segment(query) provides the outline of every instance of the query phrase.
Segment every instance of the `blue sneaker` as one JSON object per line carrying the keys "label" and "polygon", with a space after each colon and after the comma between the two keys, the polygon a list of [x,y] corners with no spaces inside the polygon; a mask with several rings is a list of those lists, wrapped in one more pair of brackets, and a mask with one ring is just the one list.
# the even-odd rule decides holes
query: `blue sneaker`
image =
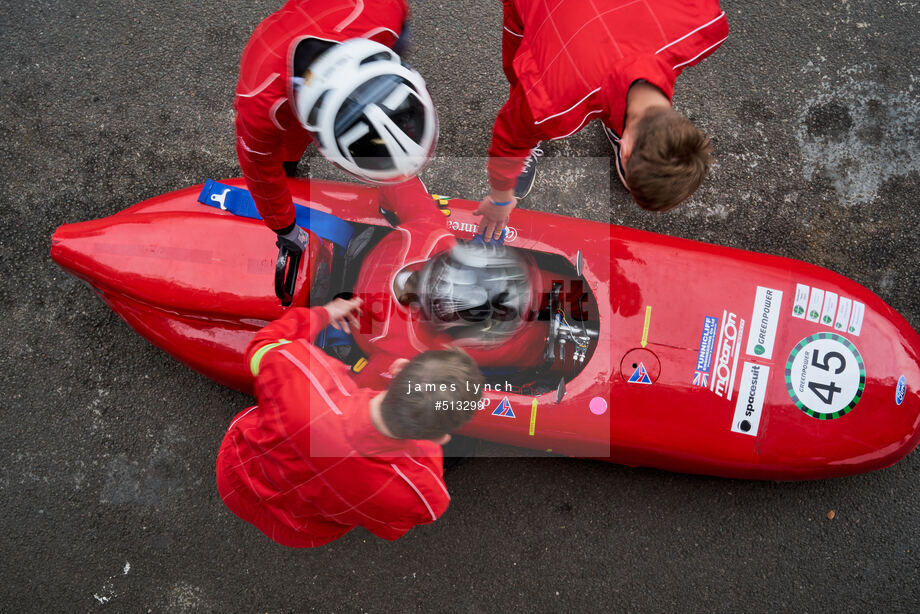
{"label": "blue sneaker", "polygon": [[539,143],[532,150],[525,160],[523,168],[517,180],[514,190],[514,196],[519,200],[525,198],[530,192],[534,184],[536,175],[536,166],[537,158],[544,155]]}

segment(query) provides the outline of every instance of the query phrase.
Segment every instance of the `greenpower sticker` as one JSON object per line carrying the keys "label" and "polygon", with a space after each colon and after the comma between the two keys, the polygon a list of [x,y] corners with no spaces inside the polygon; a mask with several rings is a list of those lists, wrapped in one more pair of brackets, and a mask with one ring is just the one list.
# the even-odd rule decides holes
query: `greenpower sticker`
{"label": "greenpower sticker", "polygon": [[786,363],[785,374],[786,387],[796,406],[810,416],[823,420],[836,419],[851,411],[860,400],[865,386],[866,376],[864,363],[856,347],[847,339],[835,333],[818,333],[802,339],[792,350]]}

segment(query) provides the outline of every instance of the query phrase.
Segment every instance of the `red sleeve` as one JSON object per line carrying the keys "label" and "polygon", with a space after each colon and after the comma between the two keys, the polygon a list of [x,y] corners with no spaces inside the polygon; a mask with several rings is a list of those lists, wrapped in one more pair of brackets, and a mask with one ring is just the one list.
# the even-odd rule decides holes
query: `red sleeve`
{"label": "red sleeve", "polygon": [[440,211],[421,180],[416,177],[400,184],[383,186],[378,190],[379,202],[382,208],[395,212],[402,225],[423,220],[433,222],[440,226],[446,227],[445,217]]}
{"label": "red sleeve", "polygon": [[304,339],[312,343],[319,332],[329,324],[329,313],[323,306],[308,309],[300,307],[290,309],[280,318],[269,324],[257,332],[247,349],[247,362],[251,364],[255,355],[266,346],[283,340],[292,341],[299,339]]}
{"label": "red sleeve", "polygon": [[267,226],[273,230],[281,229],[291,225],[295,219],[295,212],[283,167],[285,150],[281,131],[270,122],[268,111],[259,108],[263,101],[252,98],[240,101],[237,106],[236,127],[236,150],[243,175],[258,210]]}
{"label": "red sleeve", "polygon": [[523,23],[512,0],[503,0],[502,60],[502,68],[512,89],[517,85],[518,79],[513,67],[513,62],[524,36],[524,30]]}
{"label": "red sleeve", "polygon": [[531,149],[537,146],[543,136],[537,129],[529,106],[521,86],[518,85],[512,89],[508,100],[500,110],[493,126],[492,138],[489,150],[488,170],[490,186],[496,190],[507,190],[513,188],[525,160]]}

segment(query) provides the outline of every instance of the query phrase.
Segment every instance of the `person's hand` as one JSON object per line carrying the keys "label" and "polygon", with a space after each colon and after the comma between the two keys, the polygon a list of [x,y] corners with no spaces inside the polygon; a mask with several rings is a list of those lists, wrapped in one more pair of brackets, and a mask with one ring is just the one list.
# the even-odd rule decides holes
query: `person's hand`
{"label": "person's hand", "polygon": [[390,378],[394,378],[409,362],[409,360],[404,358],[398,358],[391,363],[388,369],[384,374]]}
{"label": "person's hand", "polygon": [[282,248],[287,248],[289,252],[296,254],[301,254],[306,250],[308,243],[308,238],[307,231],[299,226],[295,223],[292,228],[276,231],[278,238],[276,242],[277,247]]}
{"label": "person's hand", "polygon": [[[482,216],[475,234],[482,234],[485,240],[492,238],[496,240],[500,239],[502,231],[506,226],[512,210],[516,207],[517,200],[513,195],[513,191],[493,192],[481,201],[478,207],[472,214]],[[496,205],[495,202],[507,202],[507,205]]]}
{"label": "person's hand", "polygon": [[330,323],[333,327],[350,335],[353,326],[355,331],[360,330],[360,325],[357,319],[357,315],[360,311],[362,300],[358,297],[348,300],[340,298],[334,300],[324,306],[329,315]]}

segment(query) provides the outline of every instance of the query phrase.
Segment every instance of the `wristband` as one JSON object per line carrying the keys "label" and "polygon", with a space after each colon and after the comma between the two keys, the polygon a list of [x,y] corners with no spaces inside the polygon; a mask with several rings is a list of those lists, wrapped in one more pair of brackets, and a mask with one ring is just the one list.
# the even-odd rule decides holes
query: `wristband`
{"label": "wristband", "polygon": [[489,199],[492,204],[498,206],[505,206],[509,205],[513,201],[498,202],[494,200],[493,200],[490,195]]}

